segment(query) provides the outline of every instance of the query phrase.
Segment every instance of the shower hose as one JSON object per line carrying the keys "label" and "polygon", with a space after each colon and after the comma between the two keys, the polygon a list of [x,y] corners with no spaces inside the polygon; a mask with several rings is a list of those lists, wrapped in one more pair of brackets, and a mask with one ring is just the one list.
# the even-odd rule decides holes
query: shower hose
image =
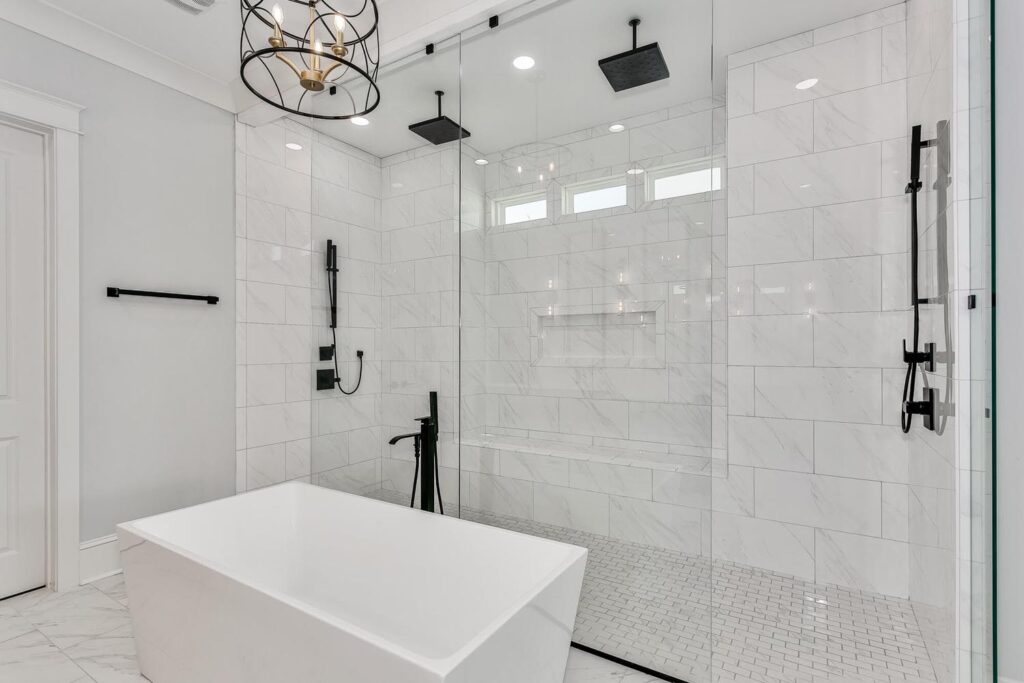
{"label": "shower hose", "polygon": [[[363,372],[363,351],[357,351],[359,366],[357,380],[355,387],[349,391],[342,387],[338,363],[336,329],[334,325],[331,326],[332,338],[332,344],[335,351],[333,354],[335,373],[335,381],[338,385],[338,389],[345,395],[351,395],[357,392],[361,384],[361,380]],[[336,306],[335,293],[337,282],[337,270],[332,271],[328,269],[328,287],[329,302],[332,309]]]}
{"label": "shower hose", "polygon": [[[420,438],[414,439],[414,451],[415,463],[414,476],[410,501],[410,507],[415,507],[416,492],[420,467]],[[444,510],[439,479],[439,466],[438,459],[435,453],[434,464],[435,491],[439,507],[440,514],[444,515]]]}

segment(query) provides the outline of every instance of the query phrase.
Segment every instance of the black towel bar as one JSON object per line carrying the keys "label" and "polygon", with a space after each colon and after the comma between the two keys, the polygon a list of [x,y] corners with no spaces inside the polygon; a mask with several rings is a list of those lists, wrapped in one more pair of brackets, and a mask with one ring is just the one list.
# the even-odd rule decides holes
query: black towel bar
{"label": "black towel bar", "polygon": [[205,301],[207,304],[214,305],[219,302],[219,297],[215,296],[186,294],[135,290],[112,287],[107,287],[107,296],[116,298],[125,295],[176,299]]}

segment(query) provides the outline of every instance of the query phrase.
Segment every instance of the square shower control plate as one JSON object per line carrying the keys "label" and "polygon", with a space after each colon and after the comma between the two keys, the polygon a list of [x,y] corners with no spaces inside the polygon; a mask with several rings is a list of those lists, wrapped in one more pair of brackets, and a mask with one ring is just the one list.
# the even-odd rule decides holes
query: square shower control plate
{"label": "square shower control plate", "polygon": [[330,390],[334,388],[335,384],[335,374],[333,369],[322,369],[317,370],[316,381],[318,391]]}

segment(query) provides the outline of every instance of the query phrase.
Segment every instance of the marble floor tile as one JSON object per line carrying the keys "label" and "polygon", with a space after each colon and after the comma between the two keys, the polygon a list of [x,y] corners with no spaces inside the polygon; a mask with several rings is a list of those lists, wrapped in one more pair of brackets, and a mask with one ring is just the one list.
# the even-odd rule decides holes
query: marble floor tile
{"label": "marble floor tile", "polygon": [[123,574],[120,573],[113,576],[107,577],[96,581],[91,584],[92,586],[126,606],[128,599]]}
{"label": "marble floor tile", "polygon": [[0,643],[22,636],[36,629],[34,626],[11,607],[7,607],[0,603]]}
{"label": "marble floor tile", "polygon": [[131,624],[107,634],[81,642],[64,650],[65,654],[98,683],[145,683],[146,679],[139,674],[134,639]]}
{"label": "marble floor tile", "polygon": [[572,649],[569,656],[564,683],[659,683],[660,679],[655,678],[580,650]]}
{"label": "marble floor tile", "polygon": [[60,593],[48,592],[40,595],[40,591],[24,596],[26,600],[10,605],[59,648],[66,648],[94,637],[105,634],[127,625],[131,621],[124,605],[92,586],[84,586],[76,590]]}
{"label": "marble floor tile", "polygon": [[31,631],[26,634],[0,643],[0,683],[77,683],[91,680],[83,670],[64,654],[39,631]]}

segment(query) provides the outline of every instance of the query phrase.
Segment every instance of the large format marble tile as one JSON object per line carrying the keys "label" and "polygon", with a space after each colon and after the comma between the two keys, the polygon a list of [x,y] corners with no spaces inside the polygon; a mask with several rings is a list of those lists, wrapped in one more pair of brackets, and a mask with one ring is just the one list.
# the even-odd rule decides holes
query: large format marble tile
{"label": "large format marble tile", "polygon": [[702,554],[702,540],[705,535],[706,513],[696,508],[623,498],[613,496],[611,500],[610,519],[610,536],[631,542],[671,549],[695,555]]}
{"label": "large format marble tile", "polygon": [[771,570],[809,580],[814,580],[814,530],[807,527],[750,517],[714,512],[711,516],[712,551],[714,558]]}
{"label": "large format marble tile", "polygon": [[809,154],[814,150],[814,104],[808,102],[769,110],[729,119],[728,127],[728,162],[731,167],[740,166]]}
{"label": "large format marble tile", "polygon": [[814,435],[815,471],[821,474],[850,477],[895,483],[907,483],[909,474],[909,439],[897,426],[855,424],[822,422],[815,425]]}
{"label": "large format marble tile", "polygon": [[0,603],[0,643],[22,636],[32,631],[36,628],[12,607],[8,607]]}
{"label": "large format marble tile", "polygon": [[755,504],[758,517],[813,527],[877,536],[881,536],[881,484],[877,482],[812,474],[760,469],[755,472]]}
{"label": "large format marble tile", "polygon": [[864,200],[882,196],[882,147],[878,142],[767,162],[754,166],[753,181],[756,212],[760,213]]}
{"label": "large format marble tile", "polygon": [[245,358],[248,364],[289,363],[306,363],[312,360],[312,332],[309,326],[293,325],[245,324]]}
{"label": "large format marble tile", "polygon": [[91,680],[82,669],[64,654],[39,631],[32,631],[24,635],[0,643],[0,681],[7,683],[82,683]]}
{"label": "large format marble tile", "polygon": [[904,311],[889,312],[836,313],[815,315],[813,319],[814,364],[820,367],[863,367],[896,368],[904,367],[900,340],[909,338],[910,315]]}
{"label": "large format marble tile", "polygon": [[814,256],[813,251],[816,245],[813,237],[814,226],[812,209],[798,209],[798,210],[777,212],[734,218],[729,221],[728,262],[730,267],[761,264],[811,260]]}
{"label": "large format marble tile", "polygon": [[881,304],[881,257],[861,257],[754,266],[754,308],[758,315],[778,313],[802,313],[806,314],[867,311],[878,311]]}
{"label": "large format marble tile", "polygon": [[906,136],[908,130],[906,116],[906,85],[903,80],[884,84],[820,99],[814,102],[813,141],[814,150],[819,151],[883,141]]}
{"label": "large format marble tile", "polygon": [[698,406],[681,404],[630,402],[629,407],[629,437],[636,440],[688,445],[695,446],[709,446],[711,442],[711,409],[707,406]]}
{"label": "large format marble tile", "polygon": [[812,331],[812,317],[804,315],[766,315],[734,317],[729,320],[729,362],[743,366],[809,366],[814,364],[817,340]]}
{"label": "large format marble tile", "polygon": [[64,653],[69,657],[97,683],[144,683],[148,680],[139,673],[134,639],[130,625],[110,633],[85,641],[66,649]]}
{"label": "large format marble tile", "polygon": [[909,207],[907,198],[900,196],[818,207],[813,210],[814,243],[814,258],[823,259],[881,254],[901,254],[907,250],[908,234]]}
{"label": "large format marble tile", "polygon": [[572,648],[570,651],[564,683],[659,683],[660,679],[654,678],[608,660]]}
{"label": "large format marble tile", "polygon": [[905,598],[909,596],[909,547],[904,543],[841,532],[817,529],[815,545],[816,582],[847,586],[891,596]]}
{"label": "large format marble tile", "polygon": [[513,450],[501,450],[499,454],[499,472],[502,477],[506,477],[563,486],[567,486],[569,482],[569,469],[570,461],[566,459],[543,454],[521,452]]}
{"label": "large format marble tile", "polygon": [[622,496],[645,499],[652,499],[652,471],[646,468],[599,463],[582,460],[570,460],[569,465],[569,483],[574,488]]}
{"label": "large format marble tile", "polygon": [[534,485],[534,517],[535,521],[606,536],[609,532],[609,496],[605,494],[539,483]]}
{"label": "large format marble tile", "polygon": [[17,610],[55,645],[65,648],[93,637],[108,633],[129,623],[129,616],[125,606],[92,586],[86,586],[75,590],[61,593],[49,593],[30,604],[16,603],[12,606]]}
{"label": "large format marble tile", "polygon": [[602,437],[623,438],[628,435],[629,403],[625,401],[616,401],[561,398],[558,403],[559,426],[564,433],[583,434]]}
{"label": "large format marble tile", "polygon": [[[881,31],[877,29],[778,56],[755,63],[755,110],[760,111],[807,101],[820,97],[862,88],[879,83],[881,79]],[[802,90],[795,88],[796,84],[811,78],[819,79],[814,87]]]}
{"label": "large format marble tile", "polygon": [[821,420],[878,424],[882,421],[881,371],[877,369],[839,368],[758,367],[755,371],[755,402],[757,414],[761,416],[813,420]]}
{"label": "large format marble tile", "polygon": [[729,463],[794,471],[813,472],[814,468],[813,422],[805,420],[794,420],[747,417],[732,415],[729,419]]}

